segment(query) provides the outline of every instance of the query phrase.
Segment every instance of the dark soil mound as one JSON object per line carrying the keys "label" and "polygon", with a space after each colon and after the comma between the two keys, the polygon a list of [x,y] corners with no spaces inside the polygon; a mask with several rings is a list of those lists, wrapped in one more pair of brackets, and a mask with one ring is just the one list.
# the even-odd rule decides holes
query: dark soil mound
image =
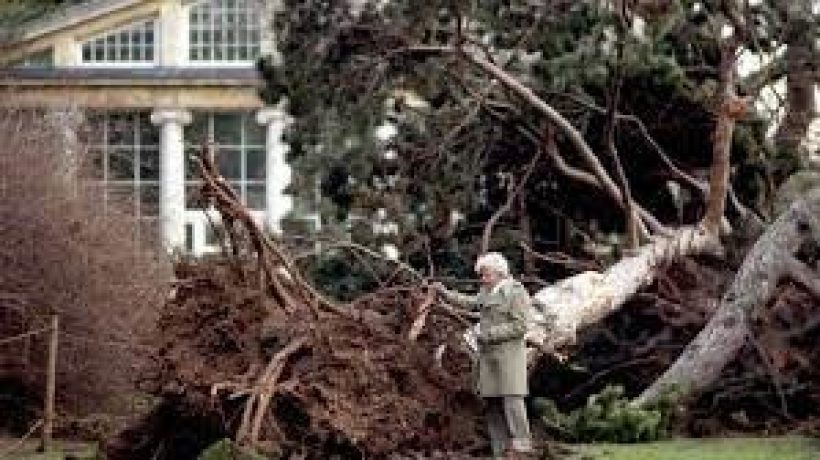
{"label": "dark soil mound", "polygon": [[[469,356],[459,351],[458,340],[462,326],[447,317],[432,313],[418,341],[409,340],[407,333],[413,306],[422,303],[425,295],[409,291],[372,296],[359,304],[348,306],[349,316],[303,308],[289,313],[259,289],[257,273],[239,276],[230,264],[206,261],[179,265],[177,292],[162,312],[154,363],[142,385],[165,401],[155,413],[111,444],[110,454],[116,458],[140,457],[153,445],[149,458],[193,458],[200,448],[226,435],[249,433],[247,409],[252,392],[262,391],[258,383],[261,370],[293,342],[303,343],[281,363],[278,377],[269,388],[270,404],[254,444],[269,451],[306,453],[310,458],[325,458],[335,453],[347,458],[379,457],[400,452],[468,452],[482,446],[480,406],[469,386]],[[444,366],[436,364],[435,351],[445,344]],[[191,440],[192,432],[199,432],[199,440]]]}

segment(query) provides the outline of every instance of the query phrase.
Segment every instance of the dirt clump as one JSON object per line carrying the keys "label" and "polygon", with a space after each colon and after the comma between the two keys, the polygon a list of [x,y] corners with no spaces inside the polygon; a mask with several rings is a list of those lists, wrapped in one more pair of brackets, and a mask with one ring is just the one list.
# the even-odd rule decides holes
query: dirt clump
{"label": "dirt clump", "polygon": [[151,365],[143,373],[142,388],[162,399],[163,423],[156,423],[156,413],[109,444],[111,458],[134,458],[134,447],[155,445],[151,458],[188,458],[172,445],[178,438],[163,429],[180,425],[195,415],[205,426],[219,425],[219,430],[205,430],[197,446],[228,436],[242,444],[284,458],[296,454],[318,459],[340,454],[344,458],[379,458],[403,453],[450,452],[458,457],[485,447],[479,403],[470,384],[470,359],[459,343],[463,324],[432,305],[432,292],[424,289],[385,290],[344,306],[327,299],[303,278],[285,251],[259,228],[229,189],[212,170],[206,157],[201,159],[205,182],[202,195],[222,213],[228,251],[221,259],[180,262],[177,266],[175,288],[160,314]]}
{"label": "dirt clump", "polygon": [[[162,398],[161,418],[155,414],[143,423],[141,435],[136,427],[111,446],[110,453],[115,458],[128,458],[128,444],[161,446],[181,439],[155,439],[166,428],[191,422],[191,416],[197,414],[200,420],[193,425],[214,425],[220,428],[204,430],[206,440],[196,443],[198,448],[227,435],[269,452],[287,456],[296,452],[312,458],[326,458],[334,453],[349,458],[381,457],[402,452],[471,452],[482,447],[480,403],[469,385],[469,357],[458,349],[458,325],[442,316],[432,315],[417,342],[408,339],[402,315],[385,315],[378,310],[404,311],[424,301],[425,293],[407,292],[401,296],[380,296],[351,308],[350,317],[304,309],[289,314],[260,293],[254,282],[243,283],[226,264],[214,261],[181,264],[177,269],[178,282],[175,296],[169,300],[159,320],[158,339],[152,366],[146,370],[142,388]],[[291,346],[286,361],[279,364],[278,377],[262,389],[259,381],[267,366]],[[250,396],[259,391],[270,397],[268,409],[260,416],[259,432],[255,434],[249,404],[259,405],[262,399]],[[434,352],[444,344],[446,357],[437,365]],[[146,439],[145,429],[154,430],[152,442],[133,443],[138,438]],[[181,458],[178,448],[168,449],[176,454],[159,458]],[[451,341],[439,344],[439,337],[453,337]],[[168,418],[176,417],[179,423],[167,423]]]}

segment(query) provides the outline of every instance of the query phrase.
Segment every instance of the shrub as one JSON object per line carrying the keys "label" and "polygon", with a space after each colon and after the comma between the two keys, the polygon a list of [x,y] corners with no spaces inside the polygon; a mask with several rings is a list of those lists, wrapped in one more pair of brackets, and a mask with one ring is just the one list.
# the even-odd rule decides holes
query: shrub
{"label": "shrub", "polygon": [[546,428],[558,432],[566,441],[581,442],[613,442],[624,443],[653,441],[667,437],[670,424],[676,406],[672,403],[671,393],[652,406],[640,407],[632,405],[629,399],[625,398],[622,386],[607,386],[604,390],[589,397],[585,406],[574,410],[568,414],[561,413],[553,401],[545,398],[539,398],[534,401],[535,410],[538,419]]}
{"label": "shrub", "polygon": [[[170,267],[153,249],[153,245],[140,243],[134,218],[111,203],[104,207],[95,183],[82,178],[84,150],[80,144],[68,146],[65,128],[54,122],[55,118],[44,112],[7,110],[0,112],[0,200],[0,267],[0,325],[0,337],[44,326],[52,314],[59,315],[61,322],[60,348],[58,354],[58,410],[63,413],[81,414],[100,411],[124,400],[119,397],[133,391],[133,380],[145,356],[143,345],[150,333],[169,287]],[[21,364],[28,369],[21,378],[36,389],[43,385],[45,337],[35,336],[29,361]],[[20,343],[10,343],[0,348],[0,355],[21,356]]]}

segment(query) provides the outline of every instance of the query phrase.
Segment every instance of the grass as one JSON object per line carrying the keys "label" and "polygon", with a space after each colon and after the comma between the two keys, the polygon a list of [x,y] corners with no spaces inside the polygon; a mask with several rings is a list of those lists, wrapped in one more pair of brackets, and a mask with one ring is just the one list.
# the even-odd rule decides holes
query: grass
{"label": "grass", "polygon": [[[820,459],[820,439],[815,439],[796,437],[779,437],[777,438],[726,438],[704,439],[681,439],[651,443],[637,444],[593,444],[570,446],[576,452],[566,460],[809,460]],[[88,460],[97,459],[97,449],[95,444],[57,441],[53,453],[36,453],[37,442],[33,440],[7,458],[2,456],[2,460],[64,460],[67,454],[79,460]],[[0,438],[0,456],[17,440]]]}
{"label": "grass", "polygon": [[[9,438],[0,438],[0,459],[5,460],[64,460],[68,455],[71,458],[81,460],[95,460],[99,458],[97,446],[93,443],[89,443],[65,441],[55,441],[53,449],[48,453],[36,452],[40,441],[34,440],[28,440],[22,446],[18,446],[18,440]],[[13,447],[12,453],[5,455]]]}
{"label": "grass", "polygon": [[682,439],[642,444],[604,444],[588,445],[578,448],[576,456],[573,460],[811,460],[820,458],[820,439],[814,439],[795,437],[780,437],[778,438],[728,438],[706,439]]}

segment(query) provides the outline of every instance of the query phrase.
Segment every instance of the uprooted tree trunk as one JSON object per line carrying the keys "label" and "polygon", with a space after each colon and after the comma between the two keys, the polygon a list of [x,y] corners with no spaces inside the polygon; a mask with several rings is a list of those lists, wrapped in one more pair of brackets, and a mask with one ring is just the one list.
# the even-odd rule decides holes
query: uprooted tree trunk
{"label": "uprooted tree trunk", "polygon": [[587,272],[565,279],[536,293],[534,298],[548,317],[541,321],[536,320],[531,326],[529,340],[539,346],[551,350],[574,343],[578,329],[597,322],[616,311],[642,288],[648,286],[654,279],[659,269],[683,257],[720,251],[719,235],[723,224],[729,183],[730,155],[735,121],[745,113],[745,102],[735,95],[735,58],[736,44],[727,41],[722,48],[722,59],[720,69],[720,86],[718,90],[718,111],[714,134],[713,157],[710,174],[709,192],[705,215],[698,226],[680,228],[675,232],[639,249],[636,255],[624,258],[610,267],[604,273]]}
{"label": "uprooted tree trunk", "polygon": [[[535,296],[547,318],[535,318],[529,329],[528,340],[546,351],[574,343],[577,329],[598,321],[617,310],[641,289],[653,281],[660,268],[681,258],[718,250],[720,232],[728,225],[724,215],[729,189],[731,148],[735,122],[746,113],[746,101],[736,95],[736,56],[739,45],[738,36],[726,37],[721,44],[720,80],[716,95],[716,120],[713,138],[713,153],[705,215],[697,225],[672,231],[659,222],[652,214],[636,203],[630,203],[581,134],[566,118],[504,68],[475,50],[463,47],[411,46],[407,51],[457,55],[496,81],[543,117],[555,131],[567,139],[583,162],[584,169],[568,166],[558,152],[550,135],[545,140],[547,152],[562,172],[598,188],[603,191],[628,214],[634,209],[640,218],[636,223],[643,239],[656,238],[653,242],[636,250],[636,255],[624,258],[604,272],[585,272],[541,290]],[[738,18],[730,18],[738,33],[742,33],[743,25]]]}
{"label": "uprooted tree trunk", "polygon": [[543,321],[535,321],[530,328],[530,341],[551,350],[574,344],[579,329],[596,323],[617,310],[641,289],[652,283],[659,269],[683,257],[717,250],[718,246],[715,236],[698,227],[686,227],[678,231],[674,236],[660,240],[642,248],[635,256],[625,257],[602,273],[589,271],[565,279],[536,293],[534,299],[546,316]]}
{"label": "uprooted tree trunk", "polygon": [[798,251],[806,245],[816,245],[820,239],[820,188],[816,188],[803,199],[797,201],[774,222],[748,253],[732,284],[723,297],[716,312],[707,325],[686,348],[675,363],[634,401],[638,406],[654,402],[671,389],[675,398],[683,399],[696,394],[712,385],[719,377],[723,369],[737,354],[749,336],[752,315],[774,295],[779,281],[785,278],[791,278],[804,286],[814,295],[820,297],[820,278],[813,270],[797,257]]}

